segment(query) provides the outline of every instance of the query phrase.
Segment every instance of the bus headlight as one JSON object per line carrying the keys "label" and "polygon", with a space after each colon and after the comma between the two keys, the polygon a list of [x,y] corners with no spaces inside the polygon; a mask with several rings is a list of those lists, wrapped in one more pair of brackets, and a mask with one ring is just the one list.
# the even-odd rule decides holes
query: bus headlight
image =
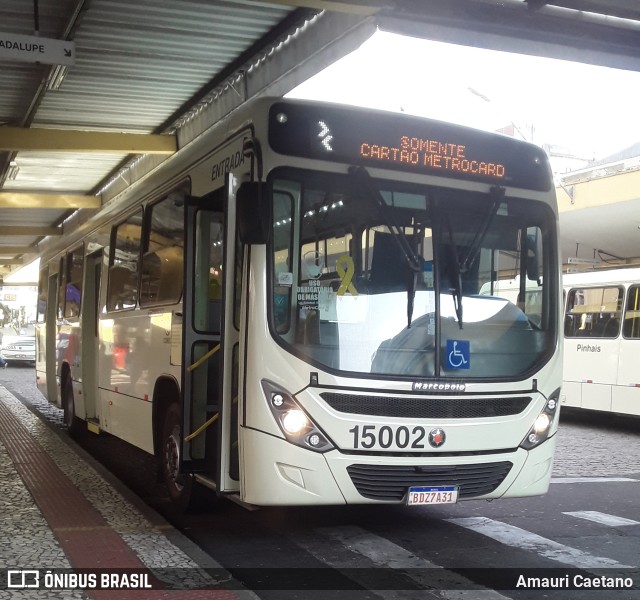
{"label": "bus headlight", "polygon": [[300,406],[289,392],[269,381],[262,380],[262,387],[270,409],[283,434],[289,442],[304,448],[320,452],[324,452],[334,448],[332,443]]}
{"label": "bus headlight", "polygon": [[532,426],[520,445],[521,448],[529,450],[534,448],[543,442],[548,438],[558,409],[559,403],[560,387],[549,396],[549,397],[543,409],[536,418]]}
{"label": "bus headlight", "polygon": [[285,413],[282,417],[282,426],[287,433],[294,435],[298,435],[309,427],[309,421],[301,410],[293,409]]}

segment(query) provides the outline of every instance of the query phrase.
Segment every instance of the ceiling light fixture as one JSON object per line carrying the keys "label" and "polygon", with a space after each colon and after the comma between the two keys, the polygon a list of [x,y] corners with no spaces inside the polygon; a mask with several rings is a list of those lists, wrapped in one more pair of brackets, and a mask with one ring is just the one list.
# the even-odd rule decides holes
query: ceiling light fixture
{"label": "ceiling light fixture", "polygon": [[55,91],[59,89],[65,78],[68,72],[68,65],[55,65],[52,69],[46,84],[46,89],[50,91]]}
{"label": "ceiling light fixture", "polygon": [[20,170],[20,168],[15,161],[11,161],[9,167],[7,174],[7,179],[10,180],[15,180]]}

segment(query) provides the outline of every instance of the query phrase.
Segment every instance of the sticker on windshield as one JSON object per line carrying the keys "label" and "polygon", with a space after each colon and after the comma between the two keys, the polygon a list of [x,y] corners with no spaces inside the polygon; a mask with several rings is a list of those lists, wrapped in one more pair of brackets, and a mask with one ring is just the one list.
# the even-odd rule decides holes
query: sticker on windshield
{"label": "sticker on windshield", "polygon": [[324,255],[320,252],[313,250],[305,252],[303,256],[303,264],[307,272],[309,279],[319,279],[322,273],[325,264]]}
{"label": "sticker on windshield", "polygon": [[466,340],[451,340],[449,338],[446,342],[446,369],[470,369],[470,342]]}
{"label": "sticker on windshield", "polygon": [[353,296],[357,296],[358,293],[352,281],[355,269],[353,259],[347,255],[342,255],[337,258],[336,263],[336,269],[340,278],[340,286],[337,292],[337,296],[344,296],[347,291]]}

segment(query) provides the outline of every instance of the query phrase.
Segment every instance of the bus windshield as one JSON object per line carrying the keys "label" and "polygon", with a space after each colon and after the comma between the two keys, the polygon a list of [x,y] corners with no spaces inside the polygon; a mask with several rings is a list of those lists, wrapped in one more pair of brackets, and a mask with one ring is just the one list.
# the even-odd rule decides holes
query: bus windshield
{"label": "bus windshield", "polygon": [[[505,196],[503,187],[483,192],[281,168],[270,176],[273,209],[273,226],[270,245],[271,328],[277,342],[304,360],[330,371],[389,377],[449,377],[458,379],[521,378],[551,356],[556,342],[558,282],[554,214],[543,202]],[[504,293],[499,281],[522,281],[522,285]]]}

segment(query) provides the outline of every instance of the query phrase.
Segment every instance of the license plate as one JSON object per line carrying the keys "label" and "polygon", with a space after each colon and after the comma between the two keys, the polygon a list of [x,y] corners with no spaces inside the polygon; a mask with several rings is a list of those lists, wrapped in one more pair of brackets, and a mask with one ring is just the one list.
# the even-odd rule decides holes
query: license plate
{"label": "license plate", "polygon": [[458,492],[458,487],[454,486],[446,486],[428,487],[410,487],[407,496],[407,505],[422,505],[451,504],[457,502]]}

